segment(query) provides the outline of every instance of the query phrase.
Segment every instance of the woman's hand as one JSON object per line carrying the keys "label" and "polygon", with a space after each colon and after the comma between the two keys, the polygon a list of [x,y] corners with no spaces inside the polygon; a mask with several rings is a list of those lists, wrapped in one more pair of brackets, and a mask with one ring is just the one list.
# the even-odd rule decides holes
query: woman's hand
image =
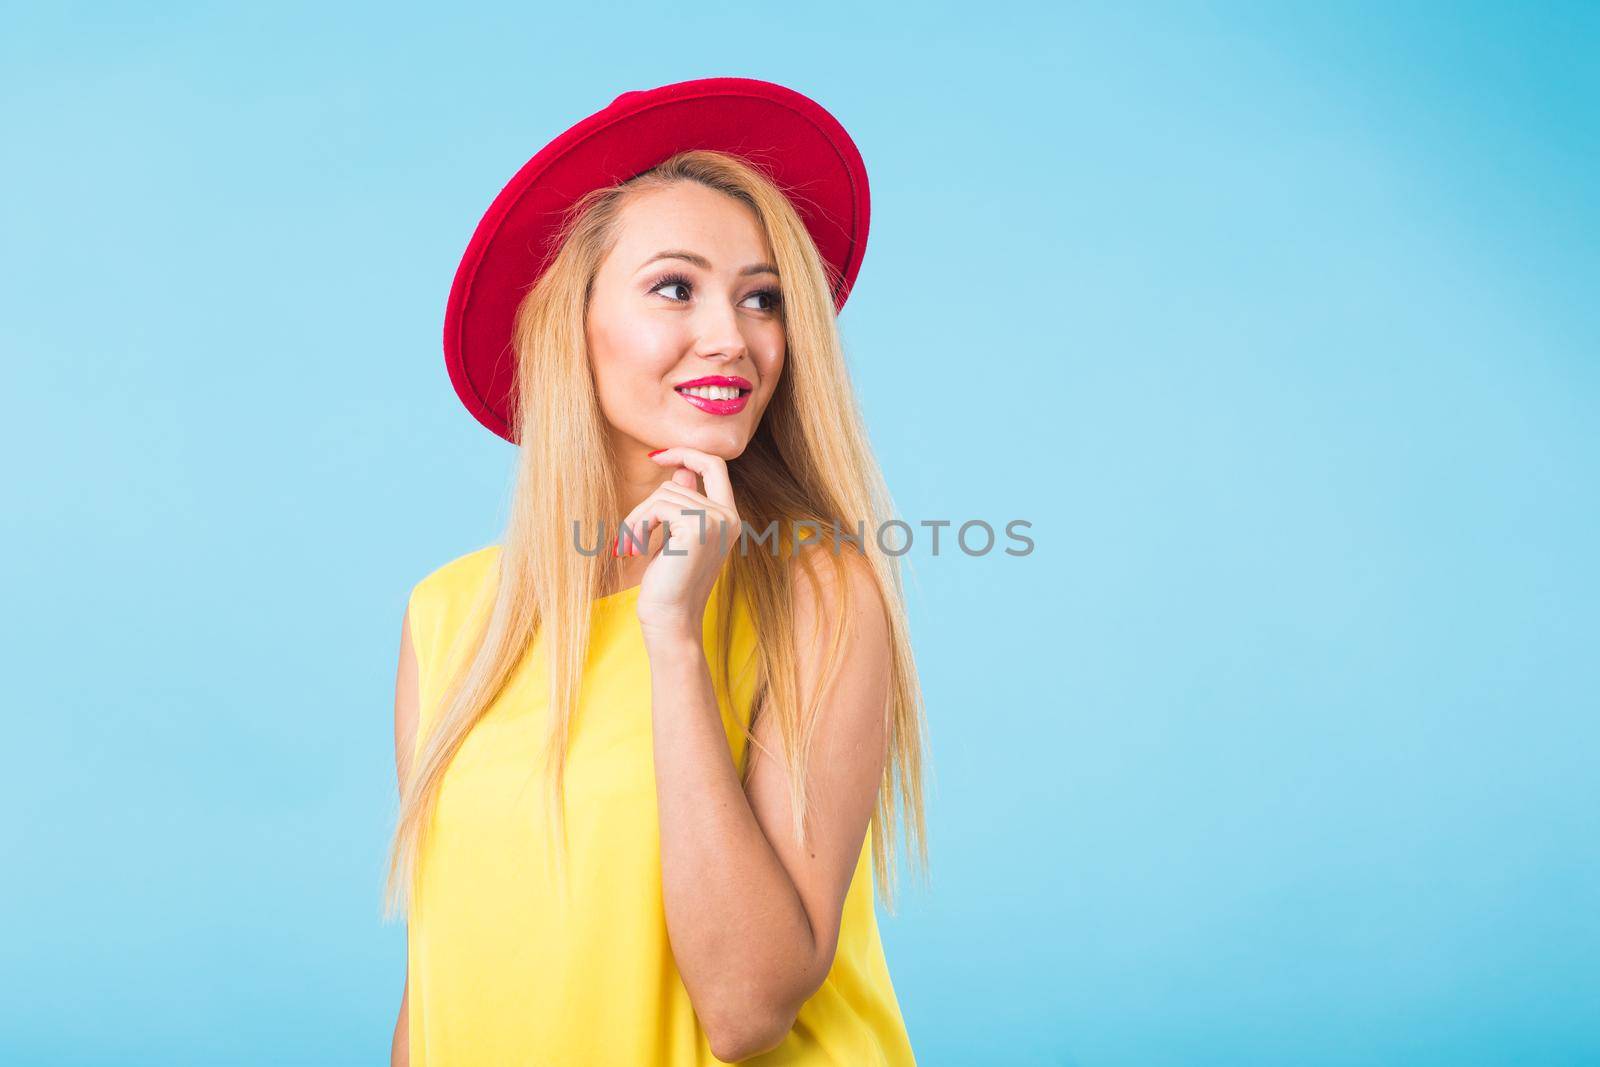
{"label": "woman's hand", "polygon": [[[726,557],[741,531],[725,460],[705,452],[682,446],[663,449],[650,458],[665,468],[677,469],[623,520],[641,546],[633,552],[657,553],[647,566],[641,583],[637,611],[646,639],[700,641],[707,602]],[[665,521],[669,535],[659,543],[650,534]],[[630,539],[625,534],[621,542],[624,552],[631,547]],[[705,492],[696,491],[697,480],[703,480]]]}

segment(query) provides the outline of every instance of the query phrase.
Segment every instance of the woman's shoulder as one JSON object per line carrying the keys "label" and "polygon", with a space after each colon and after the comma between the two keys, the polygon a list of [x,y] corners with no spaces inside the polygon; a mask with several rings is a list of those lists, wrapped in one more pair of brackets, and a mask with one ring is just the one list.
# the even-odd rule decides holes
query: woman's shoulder
{"label": "woman's shoulder", "polygon": [[414,584],[408,601],[414,613],[434,613],[447,606],[472,597],[491,573],[499,556],[500,546],[496,544],[483,547],[456,557],[432,570]]}

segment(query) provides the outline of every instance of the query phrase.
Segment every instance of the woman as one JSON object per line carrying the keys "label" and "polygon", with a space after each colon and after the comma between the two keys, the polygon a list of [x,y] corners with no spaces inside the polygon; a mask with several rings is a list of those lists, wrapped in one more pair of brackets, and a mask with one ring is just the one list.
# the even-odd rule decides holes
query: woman
{"label": "woman", "polygon": [[834,320],[859,267],[869,213],[864,168],[845,130],[814,102],[779,85],[746,79],[703,79],[625,95],[565,133],[520,170],[485,216],[456,276],[446,323],[447,362],[458,393],[481,422],[520,445],[517,485],[503,541],[444,564],[413,587],[403,624],[395,704],[395,749],[402,804],[389,862],[388,914],[408,890],[408,970],[391,1060],[412,1065],[912,1064],[914,1060],[875,926],[874,885],[886,881],[898,794],[926,869],[921,790],[923,715],[895,558],[873,549],[890,505],[856,410]]}

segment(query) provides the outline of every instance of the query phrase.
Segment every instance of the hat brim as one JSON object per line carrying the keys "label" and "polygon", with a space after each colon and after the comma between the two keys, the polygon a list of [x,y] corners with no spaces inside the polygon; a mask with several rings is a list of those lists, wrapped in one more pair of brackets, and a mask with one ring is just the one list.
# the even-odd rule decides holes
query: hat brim
{"label": "hat brim", "polygon": [[710,149],[738,155],[760,166],[788,194],[823,258],[836,273],[834,311],[842,310],[863,260],[870,221],[870,195],[864,163],[852,139],[835,118],[807,96],[773,83],[745,78],[712,78],[622,94],[605,109],[573,125],[538,152],[506,184],[478,224],[455,275],[446,310],[443,344],[450,380],[462,402],[485,427],[515,444],[510,414],[516,383],[516,357],[511,344],[517,305],[554,258],[553,238],[568,206],[585,192],[632,178],[685,149]]}

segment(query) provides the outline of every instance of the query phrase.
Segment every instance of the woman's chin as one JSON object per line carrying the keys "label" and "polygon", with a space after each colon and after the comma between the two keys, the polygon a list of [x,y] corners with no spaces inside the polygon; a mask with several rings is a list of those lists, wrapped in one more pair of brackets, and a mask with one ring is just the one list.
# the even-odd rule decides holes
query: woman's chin
{"label": "woman's chin", "polygon": [[749,436],[740,429],[729,428],[718,430],[708,430],[702,427],[681,433],[677,436],[676,443],[719,457],[726,461],[736,459],[748,446]]}

